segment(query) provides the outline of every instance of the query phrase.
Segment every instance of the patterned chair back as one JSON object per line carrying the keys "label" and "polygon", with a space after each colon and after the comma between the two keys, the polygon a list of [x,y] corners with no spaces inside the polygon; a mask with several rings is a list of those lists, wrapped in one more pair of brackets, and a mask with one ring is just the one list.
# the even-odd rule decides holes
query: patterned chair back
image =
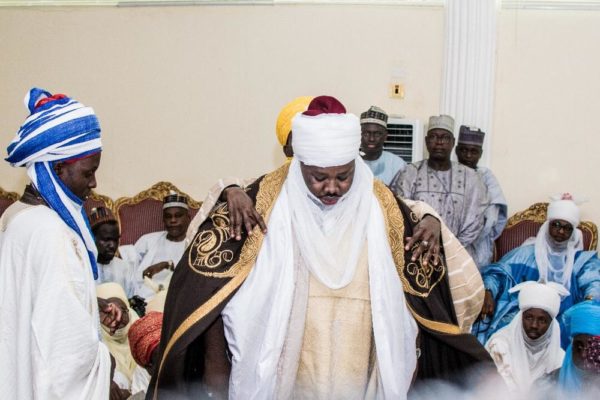
{"label": "patterned chair back", "polygon": [[0,215],[2,215],[5,210],[13,203],[19,199],[19,195],[17,193],[13,192],[9,192],[5,191],[1,188],[0,189]]}
{"label": "patterned chair back", "polygon": [[93,191],[92,191],[91,195],[85,201],[83,206],[86,213],[89,216],[94,208],[100,207],[104,207],[108,209],[114,213],[114,203],[112,199],[107,196],[101,195]]}
{"label": "patterned chair back", "polygon": [[[526,210],[517,213],[510,217],[504,230],[495,243],[495,248],[494,261],[498,261],[507,253],[521,245],[528,238],[536,236],[541,226],[546,219],[548,203],[535,203]],[[583,246],[585,250],[596,250],[598,239],[598,230],[596,225],[590,221],[582,221],[578,227],[582,231],[583,237]]]}

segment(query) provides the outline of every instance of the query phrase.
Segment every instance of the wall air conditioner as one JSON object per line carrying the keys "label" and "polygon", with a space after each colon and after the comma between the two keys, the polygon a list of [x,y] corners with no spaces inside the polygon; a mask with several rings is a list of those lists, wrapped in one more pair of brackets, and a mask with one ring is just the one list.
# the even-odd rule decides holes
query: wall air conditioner
{"label": "wall air conditioner", "polygon": [[384,150],[391,152],[399,156],[408,163],[423,160],[423,126],[420,120],[412,119],[407,119],[393,116],[389,116],[387,124],[388,130],[388,135],[384,145]]}

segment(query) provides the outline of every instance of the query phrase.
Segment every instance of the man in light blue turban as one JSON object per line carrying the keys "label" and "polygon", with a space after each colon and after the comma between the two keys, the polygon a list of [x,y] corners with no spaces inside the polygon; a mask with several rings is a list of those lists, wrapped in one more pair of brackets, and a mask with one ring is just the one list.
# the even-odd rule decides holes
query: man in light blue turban
{"label": "man in light blue turban", "polygon": [[108,399],[111,386],[111,356],[99,336],[99,320],[113,332],[121,326],[121,311],[112,303],[96,298],[94,280],[97,276],[96,249],[87,218],[82,208],[85,198],[96,185],[95,174],[100,162],[100,126],[92,109],[64,95],[54,95],[34,87],[24,98],[30,114],[7,149],[7,161],[16,167],[26,167],[31,184],[27,186],[21,200],[10,206],[0,218],[0,349],[0,392],[3,398],[20,399]]}
{"label": "man in light blue turban", "polygon": [[574,306],[565,313],[564,319],[566,328],[571,340],[558,376],[558,383],[566,393],[597,393],[600,389],[600,302],[592,300],[580,303]]}

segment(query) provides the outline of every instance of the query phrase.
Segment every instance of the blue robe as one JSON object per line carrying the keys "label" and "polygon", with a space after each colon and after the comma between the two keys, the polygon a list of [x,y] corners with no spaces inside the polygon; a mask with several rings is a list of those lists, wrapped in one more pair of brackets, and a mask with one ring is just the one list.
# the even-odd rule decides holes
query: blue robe
{"label": "blue robe", "polygon": [[[472,333],[477,336],[481,343],[485,343],[491,335],[508,324],[519,311],[518,302],[518,293],[508,293],[509,289],[518,284],[525,281],[538,281],[539,273],[535,259],[535,244],[518,247],[507,254],[498,262],[487,266],[481,271],[485,288],[491,292],[495,301],[495,310],[493,318],[478,322],[474,324]],[[565,330],[563,328],[562,313],[570,307],[588,298],[600,299],[600,262],[595,251],[580,251],[575,254],[574,264],[571,279],[570,295],[562,299],[560,310],[557,319],[561,325],[561,344],[564,349],[568,344],[568,337],[562,334]]]}
{"label": "blue robe", "polygon": [[383,150],[381,156],[376,160],[363,160],[370,168],[376,178],[381,180],[387,185],[389,185],[396,174],[404,170],[407,164],[402,158],[393,153]]}

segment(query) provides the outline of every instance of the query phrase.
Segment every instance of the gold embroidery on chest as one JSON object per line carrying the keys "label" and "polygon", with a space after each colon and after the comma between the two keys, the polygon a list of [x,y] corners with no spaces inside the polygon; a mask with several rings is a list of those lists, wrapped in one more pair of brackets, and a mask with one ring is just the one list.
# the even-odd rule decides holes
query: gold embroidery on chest
{"label": "gold embroidery on chest", "polygon": [[232,250],[226,249],[222,249],[223,243],[230,239],[229,227],[230,219],[226,207],[226,202],[216,208],[210,217],[213,225],[212,229],[201,231],[195,236],[190,248],[188,264],[197,273],[208,276],[218,276],[223,274],[211,270],[221,267],[233,260],[234,254]]}

